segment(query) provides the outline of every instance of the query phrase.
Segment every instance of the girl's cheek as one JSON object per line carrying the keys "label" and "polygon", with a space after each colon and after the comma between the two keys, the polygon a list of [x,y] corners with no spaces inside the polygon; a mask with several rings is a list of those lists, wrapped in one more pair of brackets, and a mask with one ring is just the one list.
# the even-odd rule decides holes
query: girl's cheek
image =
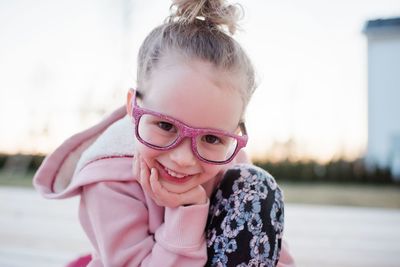
{"label": "girl's cheek", "polygon": [[224,169],[224,165],[217,165],[207,164],[203,164],[202,168],[207,176],[212,178],[218,175],[218,173],[223,171]]}
{"label": "girl's cheek", "polygon": [[154,149],[149,148],[139,142],[136,142],[136,151],[140,156],[143,160],[149,164],[150,164],[160,153],[161,152]]}

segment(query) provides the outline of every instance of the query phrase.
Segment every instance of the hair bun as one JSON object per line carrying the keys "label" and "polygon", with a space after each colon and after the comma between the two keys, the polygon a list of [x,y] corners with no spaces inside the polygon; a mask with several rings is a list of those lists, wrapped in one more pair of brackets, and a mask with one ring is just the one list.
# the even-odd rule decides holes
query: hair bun
{"label": "hair bun", "polygon": [[168,20],[172,21],[176,21],[182,23],[193,23],[197,20],[204,20],[209,24],[214,25],[220,28],[226,27],[230,34],[234,34],[238,27],[237,23],[241,16],[243,12],[241,6],[237,4],[229,4],[224,0],[173,0],[171,7],[172,13]]}

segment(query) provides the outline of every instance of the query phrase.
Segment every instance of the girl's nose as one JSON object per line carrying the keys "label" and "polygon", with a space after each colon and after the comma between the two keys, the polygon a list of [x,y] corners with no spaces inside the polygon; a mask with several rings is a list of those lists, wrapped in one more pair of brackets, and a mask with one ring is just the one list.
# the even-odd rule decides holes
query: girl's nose
{"label": "girl's nose", "polygon": [[191,139],[187,138],[181,142],[178,146],[174,148],[169,152],[171,160],[175,162],[178,165],[186,167],[195,165],[196,163],[196,157],[193,153],[191,146]]}

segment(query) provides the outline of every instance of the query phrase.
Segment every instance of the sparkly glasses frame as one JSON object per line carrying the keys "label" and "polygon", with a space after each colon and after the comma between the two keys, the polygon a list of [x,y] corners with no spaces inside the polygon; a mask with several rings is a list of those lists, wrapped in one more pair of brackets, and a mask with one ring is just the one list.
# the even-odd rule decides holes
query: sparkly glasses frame
{"label": "sparkly glasses frame", "polygon": [[[242,148],[246,146],[248,138],[246,130],[244,123],[240,123],[239,126],[243,134],[244,135],[237,135],[226,131],[215,129],[199,128],[195,128],[188,125],[174,118],[167,115],[143,108],[139,107],[136,100],[136,90],[131,89],[133,95],[130,100],[131,111],[131,115],[134,121],[135,127],[135,134],[137,139],[143,144],[153,149],[164,151],[172,149],[177,146],[186,138],[191,138],[191,148],[194,155],[199,159],[204,162],[217,165],[226,164],[233,160],[233,159],[240,150]],[[172,143],[164,147],[157,146],[145,141],[140,137],[139,130],[139,122],[141,117],[146,114],[156,116],[174,124],[179,131],[179,135],[176,140]],[[237,143],[235,150],[231,156],[227,159],[223,161],[216,161],[208,160],[202,157],[197,150],[196,143],[196,137],[203,134],[211,134],[228,136],[235,139]]]}

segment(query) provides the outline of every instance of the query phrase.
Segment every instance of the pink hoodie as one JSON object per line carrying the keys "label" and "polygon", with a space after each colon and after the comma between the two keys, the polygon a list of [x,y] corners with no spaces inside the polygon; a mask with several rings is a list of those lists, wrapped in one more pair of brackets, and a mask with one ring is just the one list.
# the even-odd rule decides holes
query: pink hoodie
{"label": "pink hoodie", "polygon": [[[121,107],[100,123],[68,139],[56,150],[52,154],[48,155],[34,177],[34,186],[44,197],[52,199],[60,199],[80,195],[79,219],[93,246],[92,260],[88,266],[195,266],[204,266],[207,259],[206,242],[204,234],[208,212],[209,204],[172,208],[161,207],[154,203],[152,199],[142,191],[141,186],[132,175],[132,160],[134,148],[134,129],[124,107]],[[290,267],[295,266],[292,258],[287,250],[287,246],[284,241],[278,267]],[[203,186],[210,195],[218,181],[214,179]]]}

